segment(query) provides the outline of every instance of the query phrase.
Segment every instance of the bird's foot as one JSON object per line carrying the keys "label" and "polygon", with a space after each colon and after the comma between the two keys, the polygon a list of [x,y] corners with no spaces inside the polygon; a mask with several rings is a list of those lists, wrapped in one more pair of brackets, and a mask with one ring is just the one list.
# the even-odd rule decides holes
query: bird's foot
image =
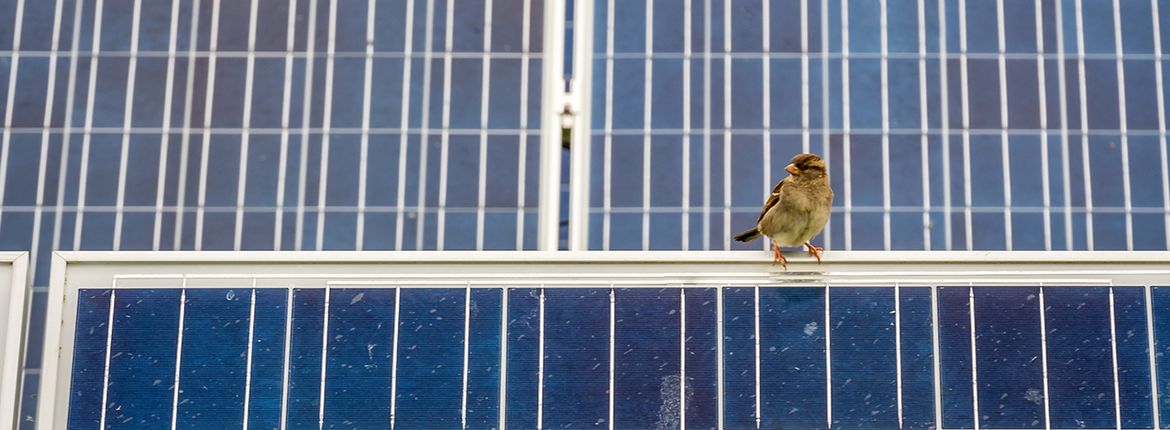
{"label": "bird's foot", "polygon": [[809,242],[805,242],[804,245],[813,256],[817,259],[818,263],[821,263],[821,253],[823,250],[823,248],[816,247]]}
{"label": "bird's foot", "polygon": [[772,265],[775,265],[778,261],[782,266],[782,267],[786,272],[787,268],[787,264],[786,259],[781,253],[779,247],[772,243],[772,250],[774,258]]}

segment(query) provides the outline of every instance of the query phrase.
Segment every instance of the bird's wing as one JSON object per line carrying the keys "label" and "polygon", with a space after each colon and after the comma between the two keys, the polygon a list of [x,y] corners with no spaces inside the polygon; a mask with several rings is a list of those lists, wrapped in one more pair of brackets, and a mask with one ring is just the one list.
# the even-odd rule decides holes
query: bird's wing
{"label": "bird's wing", "polygon": [[781,189],[787,181],[787,178],[778,182],[767,199],[757,220],[757,223],[760,222],[769,209],[779,203],[781,194]]}

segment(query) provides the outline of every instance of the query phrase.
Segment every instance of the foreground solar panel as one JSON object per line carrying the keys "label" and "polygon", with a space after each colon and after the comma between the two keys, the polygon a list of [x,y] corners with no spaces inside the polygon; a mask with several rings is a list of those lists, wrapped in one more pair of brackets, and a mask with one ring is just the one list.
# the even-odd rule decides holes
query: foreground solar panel
{"label": "foreground solar panel", "polygon": [[908,428],[1165,428],[1170,404],[1170,316],[1168,254],[1081,254],[1084,265],[1068,266],[1069,255],[830,253],[828,265],[800,261],[786,274],[768,266],[762,253],[643,253],[594,255],[590,253],[205,254],[63,253],[55,260],[38,428],[461,428],[716,428],[812,428],[829,427]]}

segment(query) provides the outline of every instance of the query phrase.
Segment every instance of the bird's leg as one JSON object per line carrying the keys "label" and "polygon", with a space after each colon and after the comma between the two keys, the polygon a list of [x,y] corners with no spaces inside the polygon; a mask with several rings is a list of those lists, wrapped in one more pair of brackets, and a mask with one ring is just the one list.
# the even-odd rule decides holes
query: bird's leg
{"label": "bird's leg", "polygon": [[787,265],[786,258],[782,254],[778,246],[774,242],[772,245],[772,249],[774,257],[773,265],[778,262],[779,262],[786,271]]}
{"label": "bird's leg", "polygon": [[821,261],[821,251],[823,251],[823,248],[816,247],[809,242],[805,242],[805,246],[812,255],[817,259],[818,263],[822,262]]}

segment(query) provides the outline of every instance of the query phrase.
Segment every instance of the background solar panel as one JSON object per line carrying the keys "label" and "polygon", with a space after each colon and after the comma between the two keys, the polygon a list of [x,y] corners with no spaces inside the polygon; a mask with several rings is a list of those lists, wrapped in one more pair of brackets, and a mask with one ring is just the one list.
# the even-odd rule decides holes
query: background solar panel
{"label": "background solar panel", "polygon": [[752,225],[762,201],[792,155],[805,150],[826,156],[835,193],[834,214],[820,241],[835,249],[1167,249],[1168,197],[1162,52],[1168,8],[1156,1],[1062,0],[1012,1],[686,0],[595,1],[593,65],[588,249],[755,249],[762,245],[732,243],[730,236]]}
{"label": "background solar panel", "polygon": [[[0,2],[0,115],[4,118],[0,162],[0,249],[32,250],[35,285],[46,285],[52,250],[411,249],[535,249],[538,176],[543,8],[541,0],[250,1],[15,0]],[[34,298],[29,363],[39,363],[44,294],[40,289]]]}

